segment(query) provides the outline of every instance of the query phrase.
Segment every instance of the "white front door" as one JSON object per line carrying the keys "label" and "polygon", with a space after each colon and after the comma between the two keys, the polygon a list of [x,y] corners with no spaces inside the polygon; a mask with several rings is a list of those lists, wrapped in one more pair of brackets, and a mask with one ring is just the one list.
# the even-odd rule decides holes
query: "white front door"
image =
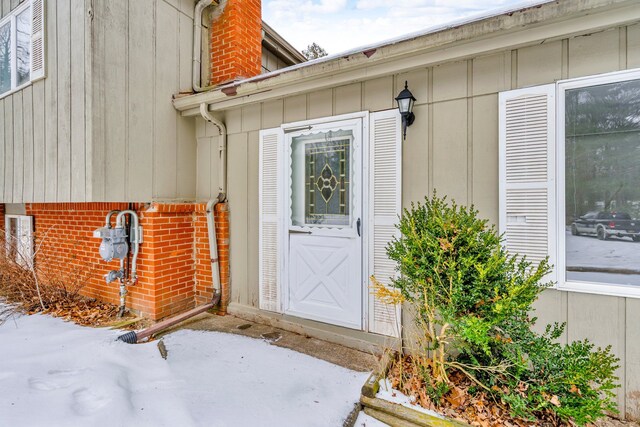
{"label": "white front door", "polygon": [[288,211],[287,220],[288,248],[285,303],[285,313],[300,317],[358,329],[362,329],[363,284],[362,261],[362,196],[363,182],[362,159],[362,119],[357,118],[337,122],[315,125],[302,130],[287,134],[288,161],[286,165]]}

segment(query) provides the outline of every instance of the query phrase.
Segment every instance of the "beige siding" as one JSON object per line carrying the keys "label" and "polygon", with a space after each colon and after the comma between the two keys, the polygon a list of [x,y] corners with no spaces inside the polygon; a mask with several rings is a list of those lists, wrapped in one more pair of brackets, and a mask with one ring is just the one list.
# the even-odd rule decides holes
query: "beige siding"
{"label": "beige siding", "polygon": [[206,200],[214,198],[218,195],[219,187],[219,132],[216,127],[199,118],[196,122],[197,150],[197,198],[200,200]]}
{"label": "beige siding", "polygon": [[[547,41],[513,50],[502,51],[454,62],[403,71],[400,61],[394,74],[235,109],[226,112],[225,119],[230,132],[229,185],[232,231],[232,298],[234,302],[253,307],[258,307],[257,180],[258,176],[256,124],[260,121],[262,129],[279,126],[283,123],[365,110],[372,111],[396,107],[394,98],[408,80],[410,89],[417,98],[414,125],[408,129],[407,138],[403,145],[403,205],[408,208],[411,202],[421,200],[434,189],[463,203],[474,203],[483,216],[496,224],[498,217],[498,93],[504,90],[552,82],[564,78],[640,66],[640,28],[637,24],[628,28],[616,28],[581,37]],[[620,410],[636,417],[640,414],[640,330],[634,326],[639,322],[640,300],[547,290],[536,304],[539,328],[550,322],[568,322],[562,341],[589,338],[598,345],[611,345],[623,364],[618,373],[623,387],[618,391]],[[204,199],[210,196],[217,169],[217,162],[209,163],[198,159],[198,198]],[[203,134],[198,140],[198,152],[210,159],[216,159],[207,150],[215,150],[215,140]]]}
{"label": "beige siding", "polygon": [[[256,246],[256,239],[249,239],[248,232],[249,221],[248,210],[248,153],[247,149],[248,133],[229,134],[228,163],[234,178],[229,180],[228,190],[229,208],[235,221],[230,221],[230,243],[230,259],[241,260],[247,260],[249,240]],[[231,286],[231,302],[244,302],[249,301],[249,286]],[[248,283],[248,271],[246,261],[234,268],[234,283],[241,284]],[[243,171],[243,173],[235,174],[234,170]]]}
{"label": "beige siding", "polygon": [[625,370],[624,381],[626,397],[626,415],[633,419],[640,419],[640,342],[637,325],[640,325],[640,299],[626,299],[625,313],[626,313],[624,345],[625,343]]}
{"label": "beige siding", "polygon": [[191,65],[193,13],[186,0],[102,0],[94,3],[94,8],[92,65],[96,77],[93,84],[93,108],[92,199],[109,201],[192,200],[196,198],[196,164],[197,148],[194,118],[182,118],[173,108],[171,101],[174,94],[191,90]]}
{"label": "beige siding", "polygon": [[[430,158],[428,150],[428,145],[424,143],[405,143],[403,146],[403,159],[402,180],[404,184],[412,183],[403,187],[402,198],[403,206],[408,207],[413,202],[419,202],[423,201],[425,195],[429,193],[429,170]],[[429,122],[426,120],[416,120],[410,129],[412,134],[428,135]],[[418,105],[414,107],[414,113],[419,117],[426,117],[428,109],[427,105]],[[411,158],[413,161],[406,161]]]}
{"label": "beige siding", "polygon": [[563,41],[556,41],[554,42],[541,44],[520,49],[516,51],[518,68],[516,75],[518,86],[523,87],[536,85],[554,81],[563,78],[562,65]]}
{"label": "beige siding", "polygon": [[[196,196],[196,164],[197,148],[193,118],[182,118],[171,105],[173,94],[191,90],[191,66],[193,19],[193,2],[186,0],[48,0],[46,15],[47,66],[45,79],[0,100],[2,143],[0,194],[3,202],[195,200]],[[0,7],[3,15],[9,12],[14,2],[1,2]]]}
{"label": "beige siding", "polygon": [[636,24],[627,28],[626,38],[627,46],[627,68],[636,68],[640,67],[640,24]]}
{"label": "beige siding", "polygon": [[[246,283],[258,283],[258,245],[253,242],[257,239],[253,237],[258,235],[259,221],[259,198],[258,194],[259,182],[259,131],[252,131],[248,133],[247,150],[247,211],[248,215],[247,230],[247,279]],[[258,306],[259,302],[258,286],[246,286],[246,295],[244,299],[249,305]]]}
{"label": "beige siding", "polygon": [[148,101],[154,98],[154,63],[145,55],[136,54],[140,51],[154,52],[154,9],[148,2],[140,1],[130,2],[128,21],[129,34],[127,47],[129,60],[127,74],[127,79],[129,83],[129,90],[127,102],[128,120],[128,138],[130,142],[127,148],[128,160],[137,166],[129,169],[126,192],[132,200],[144,200],[149,197],[149,192],[153,185],[153,176],[150,172],[153,168],[153,143],[155,134],[153,130],[154,122],[154,105]]}
{"label": "beige siding", "polygon": [[472,192],[473,196],[471,201],[480,212],[494,224],[498,222],[498,208],[499,200],[497,191],[493,191],[498,181],[498,129],[497,125],[498,117],[498,97],[495,93],[487,95],[474,97],[472,107],[472,159],[472,167],[469,172],[472,176]]}
{"label": "beige siding", "polygon": [[606,31],[595,33],[587,36],[574,38],[569,41],[569,52],[568,56],[569,70],[568,77],[572,78],[620,70],[619,60],[620,56],[620,29],[612,29]]}
{"label": "beige siding", "polygon": [[263,46],[262,49],[262,73],[265,73],[277,70],[288,66],[291,64],[288,64],[279,58],[272,52],[268,49]]}

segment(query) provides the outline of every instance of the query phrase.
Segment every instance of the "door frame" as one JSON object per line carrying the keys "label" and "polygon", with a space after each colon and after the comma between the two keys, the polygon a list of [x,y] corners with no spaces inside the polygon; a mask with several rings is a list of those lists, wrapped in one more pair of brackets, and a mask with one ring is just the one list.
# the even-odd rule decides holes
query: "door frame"
{"label": "door frame", "polygon": [[368,230],[370,209],[370,188],[369,111],[363,111],[352,113],[282,124],[280,127],[283,140],[282,157],[286,162],[282,166],[279,179],[283,189],[280,202],[285,211],[280,220],[281,235],[279,237],[282,249],[281,265],[279,281],[281,285],[280,312],[286,313],[289,295],[289,260],[290,256],[289,237],[289,198],[290,192],[288,179],[291,149],[287,134],[301,130],[309,130],[315,125],[324,125],[346,120],[361,119],[361,149],[362,179],[361,216],[362,231],[361,240],[361,275],[362,279],[361,288],[361,326],[359,330],[365,331],[369,330],[369,250],[370,230]]}

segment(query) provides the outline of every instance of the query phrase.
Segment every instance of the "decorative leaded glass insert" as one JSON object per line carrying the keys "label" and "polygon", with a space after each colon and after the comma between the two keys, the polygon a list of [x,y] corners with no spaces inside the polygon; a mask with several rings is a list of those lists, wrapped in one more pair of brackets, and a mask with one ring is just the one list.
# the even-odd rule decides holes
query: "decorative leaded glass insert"
{"label": "decorative leaded glass insert", "polygon": [[305,205],[305,223],[313,224],[349,225],[349,152],[351,144],[349,139],[342,139],[333,141],[313,142],[307,143],[305,147],[305,162],[307,174]]}
{"label": "decorative leaded glass insert", "polygon": [[[331,131],[292,138],[292,208],[293,224],[302,226],[319,225],[350,225],[351,181],[350,183],[351,165],[352,131]],[[303,182],[304,186],[299,185]]]}

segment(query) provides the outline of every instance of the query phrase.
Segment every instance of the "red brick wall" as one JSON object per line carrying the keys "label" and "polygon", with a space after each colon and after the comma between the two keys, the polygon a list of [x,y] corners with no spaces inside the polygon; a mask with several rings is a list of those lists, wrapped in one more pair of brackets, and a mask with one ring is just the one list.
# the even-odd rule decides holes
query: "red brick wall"
{"label": "red brick wall", "polygon": [[213,298],[213,284],[211,270],[206,212],[203,210],[194,213],[194,219],[195,263],[196,267],[195,286],[195,300],[198,305],[209,301]]}
{"label": "red brick wall", "polygon": [[[128,287],[126,305],[154,319],[159,319],[192,308],[196,302],[211,295],[211,273],[208,252],[207,228],[204,204],[154,204],[149,205],[136,204],[132,207],[138,212],[143,228],[143,240],[138,259],[138,284]],[[123,210],[130,206],[126,203],[40,203],[26,205],[27,215],[33,215],[36,244],[42,244],[36,260],[47,263],[47,270],[51,276],[62,280],[65,286],[83,285],[81,294],[119,304],[119,283],[106,284],[103,277],[108,271],[119,268],[118,259],[106,264],[100,257],[98,251],[100,240],[91,236],[94,230],[104,225],[105,216],[109,210]],[[228,257],[226,263],[228,271]]]}
{"label": "red brick wall", "polygon": [[[118,285],[114,283],[107,285],[102,276],[109,271],[119,267],[118,261],[107,263],[102,261],[98,252],[100,240],[91,236],[95,229],[104,226],[105,216],[109,210],[121,210],[129,208],[127,203],[37,203],[35,204],[26,204],[26,214],[34,216],[34,229],[35,243],[37,250],[36,259],[41,266],[46,265],[45,274],[49,276],[45,280],[61,281],[66,287],[73,288],[82,285],[82,294],[108,301],[118,303]],[[144,311],[146,307],[141,304],[144,291],[137,289],[130,294],[128,299],[129,305]]]}
{"label": "red brick wall", "polygon": [[261,73],[261,49],[262,33],[261,0],[228,0],[224,6],[224,10],[219,16],[214,18],[211,24],[211,47],[210,51],[211,57],[211,86],[243,78],[253,77]]}
{"label": "red brick wall", "polygon": [[142,266],[141,273],[152,292],[154,318],[162,318],[185,310],[193,307],[195,303],[194,296],[195,278],[194,235],[193,212],[196,205],[186,204],[172,205],[154,204],[142,213],[142,224],[144,228],[144,241],[141,247],[141,256]]}

